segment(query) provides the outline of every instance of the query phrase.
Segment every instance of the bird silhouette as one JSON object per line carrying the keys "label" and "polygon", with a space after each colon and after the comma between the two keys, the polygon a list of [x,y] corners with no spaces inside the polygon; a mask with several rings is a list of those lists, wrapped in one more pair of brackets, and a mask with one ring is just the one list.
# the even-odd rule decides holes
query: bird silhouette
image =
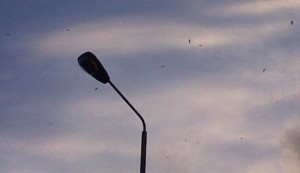
{"label": "bird silhouette", "polygon": [[266,70],[266,68],[264,68],[263,71],[264,73]]}
{"label": "bird silhouette", "polygon": [[66,29],[66,31],[71,31],[68,29]]}
{"label": "bird silhouette", "polygon": [[188,41],[190,45],[191,41],[191,40],[189,39]]}
{"label": "bird silhouette", "polygon": [[98,88],[95,88],[94,91],[98,90]]}
{"label": "bird silhouette", "polygon": [[293,19],[292,21],[291,19],[290,24],[293,25],[294,23]]}

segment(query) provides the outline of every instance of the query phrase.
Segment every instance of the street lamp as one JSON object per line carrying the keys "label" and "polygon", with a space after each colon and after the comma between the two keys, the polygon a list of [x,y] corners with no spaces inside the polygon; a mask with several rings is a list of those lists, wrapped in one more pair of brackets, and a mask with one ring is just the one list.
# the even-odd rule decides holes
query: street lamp
{"label": "street lamp", "polygon": [[141,140],[141,152],[140,169],[140,173],[145,173],[146,163],[146,153],[147,135],[146,126],[145,122],[143,118],[138,112],[131,104],[116,87],[111,81],[109,76],[105,69],[101,63],[94,54],[90,52],[86,52],[79,56],[77,60],[78,60],[79,65],[89,74],[97,80],[104,84],[109,83],[114,89],[122,98],[136,114],[140,119],[143,125],[143,128]]}

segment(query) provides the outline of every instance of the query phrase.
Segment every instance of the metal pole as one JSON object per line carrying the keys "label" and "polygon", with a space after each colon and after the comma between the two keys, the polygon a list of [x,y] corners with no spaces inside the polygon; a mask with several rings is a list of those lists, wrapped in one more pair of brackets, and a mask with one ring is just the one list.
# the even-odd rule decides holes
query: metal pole
{"label": "metal pole", "polygon": [[147,137],[147,133],[146,131],[142,131],[141,147],[141,154],[140,169],[140,173],[145,173],[146,165],[146,151]]}
{"label": "metal pole", "polygon": [[143,127],[142,135],[141,140],[141,152],[140,169],[140,173],[145,173],[146,167],[146,155],[147,137],[146,124],[143,118],[138,112],[131,104],[123,95],[115,86],[111,81],[108,82],[114,89],[122,98],[136,114],[140,119],[142,121]]}

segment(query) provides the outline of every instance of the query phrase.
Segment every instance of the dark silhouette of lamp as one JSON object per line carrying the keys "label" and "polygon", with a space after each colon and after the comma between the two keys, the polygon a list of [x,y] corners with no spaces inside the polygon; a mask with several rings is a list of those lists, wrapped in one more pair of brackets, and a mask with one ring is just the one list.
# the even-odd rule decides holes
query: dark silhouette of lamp
{"label": "dark silhouette of lamp", "polygon": [[145,122],[143,118],[138,112],[131,104],[115,86],[111,81],[109,76],[102,64],[94,54],[90,52],[85,52],[87,53],[84,53],[78,57],[78,62],[81,67],[89,74],[97,80],[104,84],[109,83],[114,89],[122,98],[136,114],[140,119],[142,121],[143,127],[141,142],[141,154],[140,169],[140,173],[145,173],[146,163],[146,153],[147,135],[146,126]]}

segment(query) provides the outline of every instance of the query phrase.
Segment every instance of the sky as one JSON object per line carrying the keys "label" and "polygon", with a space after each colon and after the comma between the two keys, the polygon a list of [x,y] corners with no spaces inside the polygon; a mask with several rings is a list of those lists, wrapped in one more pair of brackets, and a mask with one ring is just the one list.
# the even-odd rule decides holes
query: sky
{"label": "sky", "polygon": [[146,122],[148,135],[146,172],[159,173],[169,172],[178,173],[300,173],[300,155],[300,49],[300,0],[229,0],[223,1],[197,0],[139,0],[126,1],[116,0],[68,0],[64,1],[2,0],[0,6],[0,154],[0,173],[80,173],[87,172],[126,173],[139,172],[141,131],[143,126],[137,116],[109,85],[103,85],[84,72],[77,63],[77,58],[84,52],[91,51],[98,57],[106,69],[112,81],[142,115]]}

